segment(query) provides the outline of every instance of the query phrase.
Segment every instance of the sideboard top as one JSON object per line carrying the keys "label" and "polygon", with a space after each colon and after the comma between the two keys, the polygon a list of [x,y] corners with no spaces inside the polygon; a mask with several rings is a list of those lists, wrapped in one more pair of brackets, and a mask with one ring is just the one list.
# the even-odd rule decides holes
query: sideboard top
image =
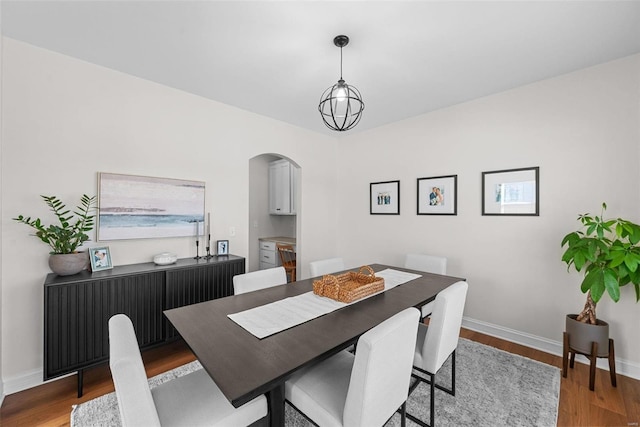
{"label": "sideboard top", "polygon": [[77,274],[68,276],[60,276],[54,273],[47,274],[45,281],[44,286],[66,284],[91,280],[96,280],[134,274],[162,271],[166,271],[174,269],[189,268],[214,264],[219,264],[238,260],[242,260],[245,258],[234,255],[219,255],[208,259],[202,258],[197,260],[193,258],[186,258],[178,259],[176,263],[167,265],[157,265],[152,262],[116,266],[111,269],[92,273],[88,270],[84,270]]}

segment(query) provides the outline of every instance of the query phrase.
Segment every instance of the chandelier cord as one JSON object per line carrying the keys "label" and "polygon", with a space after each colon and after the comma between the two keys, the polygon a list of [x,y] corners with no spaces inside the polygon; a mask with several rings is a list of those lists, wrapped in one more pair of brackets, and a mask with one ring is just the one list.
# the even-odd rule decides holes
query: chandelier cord
{"label": "chandelier cord", "polygon": [[340,50],[340,54],[341,58],[340,65],[340,80],[343,80],[342,71],[342,65],[343,61],[342,50],[343,49],[341,45]]}

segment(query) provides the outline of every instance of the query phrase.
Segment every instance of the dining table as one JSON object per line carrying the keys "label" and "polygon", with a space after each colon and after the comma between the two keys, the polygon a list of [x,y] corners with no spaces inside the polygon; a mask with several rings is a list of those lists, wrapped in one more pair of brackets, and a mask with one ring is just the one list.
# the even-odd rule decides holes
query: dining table
{"label": "dining table", "polygon": [[243,294],[235,295],[164,311],[165,315],[193,352],[203,367],[233,406],[238,407],[264,393],[268,399],[269,426],[283,426],[285,405],[284,384],[289,376],[299,370],[322,361],[354,344],[362,334],[399,312],[409,307],[419,308],[434,299],[439,292],[462,278],[421,272],[380,264],[370,264],[375,273],[388,269],[395,271],[414,273],[419,277],[380,293],[263,338],[258,338],[234,321],[228,316],[289,298],[297,297],[313,291],[313,282],[319,278],[306,279]]}

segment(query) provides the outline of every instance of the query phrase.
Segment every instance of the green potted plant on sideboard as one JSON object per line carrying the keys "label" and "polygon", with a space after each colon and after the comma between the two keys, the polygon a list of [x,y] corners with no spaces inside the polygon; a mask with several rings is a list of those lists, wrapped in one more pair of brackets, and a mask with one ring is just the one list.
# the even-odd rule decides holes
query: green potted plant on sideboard
{"label": "green potted plant on sideboard", "polygon": [[593,342],[597,343],[597,357],[609,357],[609,333],[608,324],[596,317],[596,305],[606,293],[615,303],[619,301],[622,287],[632,284],[635,289],[636,302],[640,300],[640,226],[626,219],[618,218],[605,219],[604,214],[607,207],[603,202],[601,215],[582,214],[577,217],[582,226],[579,230],[567,234],[563,239],[561,245],[565,249],[561,260],[566,263],[569,271],[572,267],[577,271],[585,274],[581,283],[581,291],[587,295],[585,306],[579,314],[568,314],[566,320],[566,332],[570,337],[572,349],[586,355],[591,355]]}
{"label": "green potted plant on sideboard", "polygon": [[49,265],[52,271],[60,275],[70,275],[75,274],[86,268],[89,261],[88,252],[78,252],[77,248],[90,238],[86,233],[93,229],[95,216],[91,213],[95,208],[96,196],[82,195],[80,203],[72,213],[56,196],[41,196],[44,201],[57,218],[60,223],[45,226],[39,218],[34,219],[20,215],[13,220],[26,224],[36,230],[35,236],[50,246],[51,250],[49,260]]}

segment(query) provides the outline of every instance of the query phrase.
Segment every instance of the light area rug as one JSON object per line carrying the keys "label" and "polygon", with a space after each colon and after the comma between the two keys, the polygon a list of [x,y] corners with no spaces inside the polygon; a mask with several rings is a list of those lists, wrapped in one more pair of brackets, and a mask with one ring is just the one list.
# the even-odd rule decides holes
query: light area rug
{"label": "light area rug", "polygon": [[[436,424],[442,426],[524,426],[549,427],[556,426],[560,385],[560,369],[546,364],[465,339],[460,339],[456,356],[456,397],[436,389]],[[93,400],[74,406],[71,415],[71,427],[102,426],[121,426],[115,393],[110,393]],[[429,385],[422,383],[409,397],[407,411],[425,421],[429,421]],[[150,379],[149,384],[153,387],[202,367],[196,361]],[[305,427],[313,425],[287,404],[285,418],[286,427]],[[448,360],[436,376],[436,382],[445,386],[450,387],[451,360]],[[400,426],[400,417],[397,413],[385,426],[392,427]],[[416,426],[411,421],[407,420],[407,426]]]}

